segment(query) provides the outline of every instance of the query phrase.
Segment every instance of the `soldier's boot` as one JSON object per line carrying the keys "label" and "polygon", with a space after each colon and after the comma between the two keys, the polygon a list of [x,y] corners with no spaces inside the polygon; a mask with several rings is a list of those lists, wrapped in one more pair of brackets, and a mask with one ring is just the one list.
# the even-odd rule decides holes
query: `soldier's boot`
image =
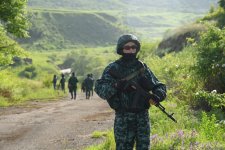
{"label": "soldier's boot", "polygon": [[71,92],[71,99],[73,99],[73,94]]}

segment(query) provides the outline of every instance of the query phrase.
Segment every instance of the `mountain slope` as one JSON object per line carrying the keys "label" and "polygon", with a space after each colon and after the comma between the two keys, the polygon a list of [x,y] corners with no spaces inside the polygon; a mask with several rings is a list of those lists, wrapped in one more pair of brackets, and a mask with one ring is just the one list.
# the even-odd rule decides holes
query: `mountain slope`
{"label": "mountain slope", "polygon": [[[140,38],[145,38],[149,40],[160,39],[166,31],[179,27],[194,21],[198,18],[202,18],[209,9],[211,5],[216,5],[217,0],[197,0],[199,1],[192,0],[188,1],[184,0],[153,0],[149,1],[145,0],[94,0],[62,0],[58,1],[52,0],[29,0],[28,4],[31,11],[31,21],[33,25],[31,32],[31,39],[27,40],[23,40],[23,43],[27,43],[29,45],[35,45],[35,48],[47,49],[60,48],[71,45],[100,45],[115,44],[115,39],[117,39],[120,34],[127,32],[137,33]],[[127,31],[128,27],[130,31]]]}
{"label": "mountain slope", "polygon": [[75,45],[106,45],[114,43],[118,36],[124,32],[125,30],[116,25],[117,19],[107,14],[101,13],[76,12],[57,12],[51,11],[53,12],[47,11],[31,11],[30,15],[30,19],[33,25],[30,31],[31,38],[25,40],[20,38],[19,42],[31,46],[36,49],[45,49],[62,48],[69,47]]}

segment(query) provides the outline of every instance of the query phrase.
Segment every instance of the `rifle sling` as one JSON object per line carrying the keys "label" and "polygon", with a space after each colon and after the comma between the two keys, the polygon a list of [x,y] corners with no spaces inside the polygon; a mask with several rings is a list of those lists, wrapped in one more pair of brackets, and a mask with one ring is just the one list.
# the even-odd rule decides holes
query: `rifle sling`
{"label": "rifle sling", "polygon": [[142,68],[136,71],[121,79],[121,80],[125,80],[128,81],[132,79],[138,75],[144,73],[144,69],[145,69],[143,66]]}

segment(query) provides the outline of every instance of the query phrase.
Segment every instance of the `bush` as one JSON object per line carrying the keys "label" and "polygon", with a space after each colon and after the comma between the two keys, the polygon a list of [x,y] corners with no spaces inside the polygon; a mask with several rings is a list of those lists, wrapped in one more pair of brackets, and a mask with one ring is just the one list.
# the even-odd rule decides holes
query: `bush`
{"label": "bush", "polygon": [[48,76],[47,77],[46,76],[44,80],[43,78],[43,85],[48,88],[49,88],[53,85],[52,81],[52,77]]}
{"label": "bush", "polygon": [[225,109],[225,94],[217,94],[215,90],[210,93],[205,91],[200,91],[195,94],[194,98],[196,103],[195,105],[199,107],[204,109],[205,110],[210,111],[212,107],[213,108],[217,108],[216,109],[220,108],[221,109]]}
{"label": "bush", "polygon": [[29,79],[31,79],[37,76],[37,74],[36,67],[32,65],[30,66],[25,67],[25,69],[19,74],[21,77],[25,77]]}
{"label": "bush", "polygon": [[210,26],[208,30],[202,34],[201,35],[201,39],[199,43],[198,43],[196,47],[196,51],[198,52],[197,59],[197,63],[195,68],[197,73],[200,78],[204,80],[205,84],[205,88],[209,91],[216,90],[220,93],[224,93],[225,91],[225,77],[224,79],[225,73],[225,28],[222,30],[216,27]]}
{"label": "bush", "polygon": [[[223,139],[223,135],[224,131],[220,128],[219,124],[217,124],[215,115],[214,114],[210,117],[211,116],[206,116],[208,115],[204,112],[202,112],[202,116],[201,123],[199,127],[200,135],[200,139],[204,141],[204,140],[208,141],[209,140],[215,141],[219,140],[217,141],[222,141]],[[216,134],[217,136],[214,135]]]}
{"label": "bush", "polygon": [[23,70],[29,72],[34,72],[36,70],[35,66],[32,65],[27,67]]}

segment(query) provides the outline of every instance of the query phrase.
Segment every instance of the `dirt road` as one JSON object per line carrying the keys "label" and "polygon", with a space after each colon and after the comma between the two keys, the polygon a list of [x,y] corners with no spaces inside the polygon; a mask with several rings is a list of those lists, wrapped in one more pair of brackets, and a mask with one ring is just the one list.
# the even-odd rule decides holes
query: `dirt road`
{"label": "dirt road", "polygon": [[99,143],[103,140],[100,139],[95,139],[91,138],[91,134],[95,131],[104,131],[112,128],[113,126],[114,113],[108,106],[106,101],[99,99],[96,95],[89,100],[86,100],[83,95],[78,94],[77,100],[70,100],[69,97],[58,101],[44,102],[40,102],[36,101],[23,106],[18,107],[4,108],[6,109],[0,108],[0,149],[3,150],[72,150],[81,150],[90,145]]}

